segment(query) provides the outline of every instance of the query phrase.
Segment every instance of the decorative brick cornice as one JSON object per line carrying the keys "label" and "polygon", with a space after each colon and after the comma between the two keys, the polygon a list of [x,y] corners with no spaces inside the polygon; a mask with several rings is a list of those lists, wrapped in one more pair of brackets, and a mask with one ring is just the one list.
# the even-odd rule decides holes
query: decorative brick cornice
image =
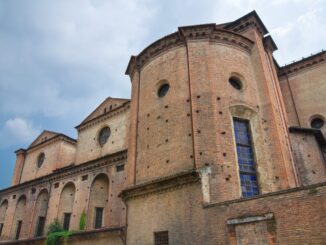
{"label": "decorative brick cornice", "polygon": [[225,25],[224,24],[224,28],[231,31],[240,33],[244,31],[249,28],[253,28],[257,29],[259,33],[263,36],[269,33],[267,29],[256,12],[257,11],[252,11],[246,15],[232,22]]}
{"label": "decorative brick cornice", "polygon": [[291,75],[301,71],[302,70],[313,67],[317,65],[326,61],[326,51],[322,51],[318,53],[302,59],[302,60],[294,62],[291,64],[286,65],[282,67],[278,70],[278,76],[281,77],[279,76]]}
{"label": "decorative brick cornice", "polygon": [[128,101],[117,107],[97,117],[83,123],[75,127],[78,131],[79,132],[80,132],[95,125],[108,119],[109,118],[113,117],[126,111],[129,110],[130,106],[130,101]]}
{"label": "decorative brick cornice", "polygon": [[177,174],[164,177],[160,178],[131,187],[126,189],[122,191],[121,195],[124,201],[131,199],[139,198],[150,195],[155,193],[168,191],[177,189],[182,187],[186,185],[192,184],[201,181],[198,172],[192,168],[192,170],[181,172]]}
{"label": "decorative brick cornice", "polygon": [[[39,149],[47,145],[53,144],[54,143],[58,141],[64,141],[71,144],[75,146],[77,141],[74,139],[70,137],[63,134],[59,134],[42,142],[36,145],[30,147],[26,150],[27,152],[28,153],[35,150]],[[16,151],[16,153],[21,151],[25,149],[20,149]]]}
{"label": "decorative brick cornice", "polygon": [[73,165],[68,168],[62,169],[57,169],[51,174],[29,181],[1,190],[0,191],[0,195],[4,195],[10,193],[16,192],[24,189],[38,186],[42,184],[47,184],[51,182],[57,181],[64,178],[92,170],[100,167],[119,164],[123,161],[126,161],[127,157],[127,150],[124,150],[111,154],[77,165]]}
{"label": "decorative brick cornice", "polygon": [[212,42],[223,43],[228,45],[235,46],[245,51],[250,52],[254,44],[254,42],[247,38],[237,33],[230,31],[222,29],[214,24],[205,24],[201,25],[178,27],[178,32],[173,33],[158,40],[150,45],[146,48],[137,56],[132,56],[127,67],[126,74],[132,77],[134,72],[135,72],[136,68],[140,69],[152,59],[158,55],[170,49],[182,46],[185,46],[187,41],[200,40],[206,39]]}
{"label": "decorative brick cornice", "polygon": [[244,198],[229,200],[221,202],[209,203],[210,204],[204,203],[202,204],[203,208],[209,208],[221,206],[228,206],[237,203],[245,202],[249,202],[253,200],[264,199],[270,197],[286,195],[292,193],[303,191],[308,191],[308,193],[312,194],[317,192],[318,194],[318,188],[325,188],[326,186],[326,182],[323,182],[319,183],[306,186],[297,187],[268,193],[263,194],[248,198]]}

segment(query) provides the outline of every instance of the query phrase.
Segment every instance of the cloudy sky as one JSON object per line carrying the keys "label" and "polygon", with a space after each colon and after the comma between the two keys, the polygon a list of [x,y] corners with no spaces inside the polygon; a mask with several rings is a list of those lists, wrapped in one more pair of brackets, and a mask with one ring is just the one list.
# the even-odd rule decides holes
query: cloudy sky
{"label": "cloudy sky", "polygon": [[131,54],[137,54],[148,45],[157,39],[177,30],[178,26],[207,23],[219,23],[232,21],[256,9],[280,49],[273,54],[281,65],[311,54],[326,49],[326,0],[175,0],[24,0],[0,0],[0,188],[9,187],[15,161],[14,150],[26,146],[44,129],[61,132],[76,138],[75,127],[106,97],[130,97],[130,81],[124,73]]}

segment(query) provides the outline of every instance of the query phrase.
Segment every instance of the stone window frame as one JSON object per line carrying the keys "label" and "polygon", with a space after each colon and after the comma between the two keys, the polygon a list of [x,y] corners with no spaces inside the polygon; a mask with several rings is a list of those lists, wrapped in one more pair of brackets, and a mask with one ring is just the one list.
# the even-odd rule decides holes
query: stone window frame
{"label": "stone window frame", "polygon": [[[157,99],[161,99],[166,98],[166,95],[167,97],[171,89],[171,85],[169,81],[166,79],[162,79],[160,80],[156,83],[154,90],[155,89],[154,93],[157,98]],[[165,85],[167,84],[169,87],[169,88],[164,95],[160,96],[159,93],[160,89]]]}
{"label": "stone window frame", "polygon": [[[321,130],[325,127],[326,121],[324,116],[320,114],[314,114],[310,116],[308,122],[306,123],[310,126],[309,127],[314,129]],[[313,128],[312,125],[311,126],[313,120],[315,120],[316,119],[320,119],[324,121],[324,123],[322,127],[320,128]]]}
{"label": "stone window frame", "polygon": [[257,183],[259,188],[259,192],[261,195],[264,191],[264,186],[261,180],[261,172],[262,174],[261,166],[263,166],[265,161],[263,151],[257,148],[263,147],[263,142],[259,120],[258,115],[258,111],[253,107],[246,104],[234,104],[229,107],[229,114],[231,124],[232,138],[232,142],[235,156],[236,172],[238,180],[238,188],[239,198],[243,198],[241,190],[240,173],[238,164],[238,160],[234,128],[233,122],[233,118],[237,118],[248,121],[251,133],[252,141],[252,147],[255,161],[256,165],[256,173]]}
{"label": "stone window frame", "polygon": [[[246,90],[247,88],[247,84],[246,80],[244,76],[237,72],[231,72],[228,77],[227,81],[228,85],[232,88],[233,91],[242,92]],[[235,88],[229,81],[231,79],[233,79],[239,82],[241,86],[241,88],[239,89]]]}
{"label": "stone window frame", "polygon": [[44,152],[40,152],[38,155],[37,160],[37,164],[36,164],[38,169],[42,167],[45,161],[45,154]]}
{"label": "stone window frame", "polygon": [[[98,130],[97,135],[97,143],[98,143],[100,147],[102,147],[106,144],[108,143],[109,139],[112,136],[112,132],[110,126],[105,124],[106,125],[104,125]],[[105,128],[106,130],[106,127],[109,131],[109,134],[107,138],[104,143],[101,143],[101,133],[102,133]]]}

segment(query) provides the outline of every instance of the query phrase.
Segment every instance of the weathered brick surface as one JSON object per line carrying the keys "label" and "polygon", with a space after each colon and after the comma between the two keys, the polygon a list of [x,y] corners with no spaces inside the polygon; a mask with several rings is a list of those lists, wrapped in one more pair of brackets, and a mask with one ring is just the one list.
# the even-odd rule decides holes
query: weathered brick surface
{"label": "weathered brick surface", "polygon": [[[325,185],[311,189],[273,195],[251,200],[239,200],[217,204],[204,208],[202,206],[200,185],[196,184],[179,189],[172,190],[130,200],[128,208],[128,244],[153,245],[153,232],[169,230],[169,244],[175,245],[180,244],[198,244],[213,245],[222,244],[256,244],[245,241],[251,241],[253,228],[240,225],[231,226],[227,224],[227,220],[235,218],[257,216],[271,213],[275,216],[272,222],[263,221],[252,223],[264,230],[254,239],[268,240],[270,244],[319,244],[325,244],[326,234],[323,226],[326,222],[326,217],[321,210],[325,210],[326,196],[326,189]],[[237,238],[239,243],[231,243]]]}

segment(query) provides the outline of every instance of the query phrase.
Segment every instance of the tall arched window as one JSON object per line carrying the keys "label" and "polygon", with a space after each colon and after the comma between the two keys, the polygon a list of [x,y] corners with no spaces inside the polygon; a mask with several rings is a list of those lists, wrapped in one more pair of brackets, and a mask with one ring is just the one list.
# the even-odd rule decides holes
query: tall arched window
{"label": "tall arched window", "polygon": [[12,237],[16,240],[18,240],[21,236],[23,225],[27,221],[25,220],[26,208],[26,198],[23,194],[18,200],[14,216],[12,228]]}
{"label": "tall arched window", "polygon": [[9,201],[6,200],[2,201],[2,202],[0,206],[0,238],[2,235],[2,233],[5,222],[7,207],[8,209],[8,202]]}
{"label": "tall arched window", "polygon": [[107,224],[107,220],[105,218],[107,215],[108,198],[109,194],[108,195],[109,189],[109,180],[106,174],[99,174],[94,180],[91,187],[90,194],[90,198],[88,214],[88,227],[94,228],[97,229],[103,227]]}
{"label": "tall arched window", "polygon": [[254,154],[251,134],[249,121],[237,118],[233,118],[234,131],[235,137],[237,155],[241,187],[242,197],[251,197],[259,194],[258,184],[256,170],[256,164]]}
{"label": "tall arched window", "polygon": [[35,204],[34,213],[33,224],[35,233],[35,237],[38,237],[43,236],[44,232],[46,216],[47,212],[49,196],[48,198],[48,191],[45,189],[39,193],[39,194]]}
{"label": "tall arched window", "polygon": [[69,230],[70,226],[71,217],[73,212],[73,208],[75,199],[75,194],[76,190],[75,185],[71,182],[66,184],[61,193],[60,200],[58,217],[61,222],[62,222],[64,231],[65,230]]}

